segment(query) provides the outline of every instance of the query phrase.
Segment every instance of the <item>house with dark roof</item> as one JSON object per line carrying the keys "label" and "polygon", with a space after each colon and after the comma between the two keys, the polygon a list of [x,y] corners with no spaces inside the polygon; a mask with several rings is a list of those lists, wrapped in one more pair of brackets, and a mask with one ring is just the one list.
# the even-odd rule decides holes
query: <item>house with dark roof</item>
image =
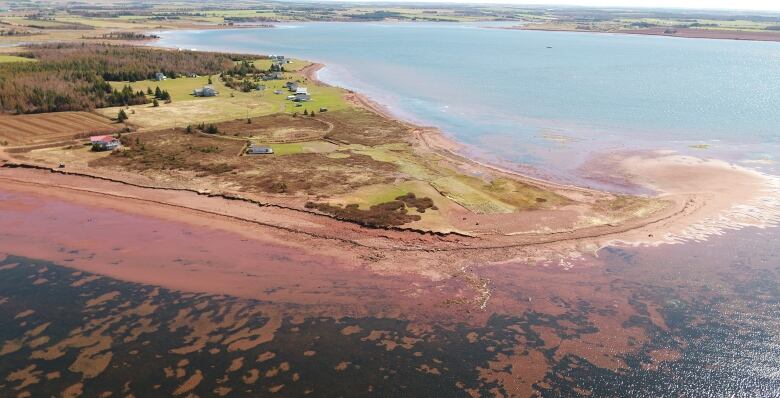
{"label": "house with dark roof", "polygon": [[202,88],[193,90],[193,95],[197,97],[209,97],[217,95],[218,93],[211,85],[207,85]]}

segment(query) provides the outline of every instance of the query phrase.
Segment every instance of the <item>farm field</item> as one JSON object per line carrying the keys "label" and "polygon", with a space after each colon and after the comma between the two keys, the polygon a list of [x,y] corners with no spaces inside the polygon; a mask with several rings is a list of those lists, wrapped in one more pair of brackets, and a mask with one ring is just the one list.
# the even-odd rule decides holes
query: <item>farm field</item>
{"label": "farm field", "polygon": [[35,62],[35,60],[34,59],[16,56],[10,55],[1,55],[0,53],[0,63],[22,62]]}
{"label": "farm field", "polygon": [[103,117],[87,112],[60,112],[56,113],[21,115],[0,115],[0,144],[7,146],[32,145],[42,143],[69,140],[76,138],[83,138],[89,135],[114,132],[120,130],[125,125],[118,125]]}

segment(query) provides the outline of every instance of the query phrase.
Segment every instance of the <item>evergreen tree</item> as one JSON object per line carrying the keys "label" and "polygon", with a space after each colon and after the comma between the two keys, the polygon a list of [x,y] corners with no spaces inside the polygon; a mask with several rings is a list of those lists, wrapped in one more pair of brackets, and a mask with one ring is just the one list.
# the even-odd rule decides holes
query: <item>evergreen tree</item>
{"label": "evergreen tree", "polygon": [[160,89],[158,85],[155,90],[154,95],[156,99],[160,99],[162,95],[162,91]]}
{"label": "evergreen tree", "polygon": [[159,107],[159,103],[157,99],[155,98],[153,101],[153,107]]}
{"label": "evergreen tree", "polygon": [[126,121],[128,118],[127,114],[125,113],[124,109],[120,109],[118,113],[117,119],[119,123]]}

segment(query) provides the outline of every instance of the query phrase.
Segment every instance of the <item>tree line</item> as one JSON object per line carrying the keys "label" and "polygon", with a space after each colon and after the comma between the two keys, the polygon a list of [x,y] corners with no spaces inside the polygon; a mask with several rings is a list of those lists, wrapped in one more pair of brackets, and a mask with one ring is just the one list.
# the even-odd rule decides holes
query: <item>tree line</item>
{"label": "tree line", "polygon": [[0,112],[32,113],[83,110],[113,106],[142,104],[148,101],[144,92],[133,92],[128,85],[120,89],[113,88],[108,81],[127,81],[131,82],[152,79],[158,71],[172,78],[192,74],[209,75],[232,69],[237,61],[251,58],[247,56],[232,54],[166,50],[106,44],[65,43],[34,45],[19,55],[37,60],[37,62],[15,63],[0,63]]}

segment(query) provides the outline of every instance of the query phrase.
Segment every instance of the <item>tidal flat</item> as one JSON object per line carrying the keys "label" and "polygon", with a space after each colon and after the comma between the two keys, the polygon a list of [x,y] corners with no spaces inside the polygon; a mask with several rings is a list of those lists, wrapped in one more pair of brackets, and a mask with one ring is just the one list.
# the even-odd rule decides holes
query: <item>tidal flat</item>
{"label": "tidal flat", "polygon": [[[169,222],[125,219],[126,229],[150,234],[143,250],[130,250],[114,240],[86,251],[80,243],[95,240],[78,228],[67,241],[52,242],[52,251],[40,251],[57,262],[19,257],[6,245],[0,268],[0,378],[0,393],[10,396],[102,396],[132,394],[136,396],[240,396],[248,394],[290,396],[443,395],[576,396],[586,394],[597,396],[770,396],[780,388],[777,335],[780,325],[780,269],[776,250],[777,230],[749,228],[697,243],[639,248],[609,247],[564,267],[558,264],[519,262],[479,266],[470,271],[491,291],[483,310],[462,293],[472,288],[463,275],[436,281],[420,275],[376,275],[361,279],[361,272],[334,264],[317,277],[315,262],[298,262],[257,240],[244,241],[275,262],[269,265],[257,254],[252,258],[261,265],[243,278],[270,282],[228,295],[161,287],[199,278],[199,269],[244,273],[236,262],[246,253],[237,246],[203,263],[181,239],[188,239],[204,253],[226,242],[225,234],[190,230]],[[100,260],[96,270],[111,273],[143,263],[155,283],[137,284],[77,269],[94,257]],[[170,243],[165,257],[145,257],[145,252]],[[13,225],[3,225],[3,242],[12,242]],[[15,222],[4,213],[4,223]]]}

